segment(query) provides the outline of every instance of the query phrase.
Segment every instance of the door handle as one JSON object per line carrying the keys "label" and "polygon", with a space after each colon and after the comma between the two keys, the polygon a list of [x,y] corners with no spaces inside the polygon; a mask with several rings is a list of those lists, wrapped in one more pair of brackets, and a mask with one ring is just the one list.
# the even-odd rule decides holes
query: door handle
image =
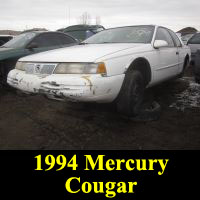
{"label": "door handle", "polygon": [[179,55],[179,52],[176,52],[176,55]]}

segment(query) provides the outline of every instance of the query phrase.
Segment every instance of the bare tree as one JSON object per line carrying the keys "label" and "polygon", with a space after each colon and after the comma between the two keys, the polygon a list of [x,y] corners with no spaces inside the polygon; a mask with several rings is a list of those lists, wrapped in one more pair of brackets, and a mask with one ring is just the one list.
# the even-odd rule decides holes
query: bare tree
{"label": "bare tree", "polygon": [[84,12],[79,18],[79,23],[82,24],[90,24],[91,22],[91,18],[89,14],[90,13]]}
{"label": "bare tree", "polygon": [[101,24],[101,20],[100,16],[96,16],[96,25],[100,25]]}

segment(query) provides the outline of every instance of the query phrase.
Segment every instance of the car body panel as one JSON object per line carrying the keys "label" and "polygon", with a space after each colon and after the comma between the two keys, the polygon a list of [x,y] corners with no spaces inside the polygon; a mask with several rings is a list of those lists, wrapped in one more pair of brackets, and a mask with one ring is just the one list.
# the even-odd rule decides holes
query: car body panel
{"label": "car body panel", "polygon": [[24,56],[29,54],[26,54],[24,49],[20,49],[6,48],[0,48],[0,60],[3,60],[11,58],[18,58]]}

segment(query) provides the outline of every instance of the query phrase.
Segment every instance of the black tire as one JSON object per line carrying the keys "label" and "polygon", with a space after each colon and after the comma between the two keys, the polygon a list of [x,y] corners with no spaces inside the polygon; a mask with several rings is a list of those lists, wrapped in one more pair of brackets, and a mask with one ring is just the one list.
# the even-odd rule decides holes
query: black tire
{"label": "black tire", "polygon": [[132,70],[134,71],[129,71],[126,73],[124,81],[121,89],[116,101],[117,108],[118,112],[131,117],[133,116],[137,116],[139,114],[143,100],[144,96],[144,90],[145,88],[144,79],[141,73],[142,72],[140,72],[136,70]]}
{"label": "black tire", "polygon": [[185,58],[183,69],[179,76],[179,78],[182,78],[184,75],[186,70],[189,65],[189,59],[187,58]]}

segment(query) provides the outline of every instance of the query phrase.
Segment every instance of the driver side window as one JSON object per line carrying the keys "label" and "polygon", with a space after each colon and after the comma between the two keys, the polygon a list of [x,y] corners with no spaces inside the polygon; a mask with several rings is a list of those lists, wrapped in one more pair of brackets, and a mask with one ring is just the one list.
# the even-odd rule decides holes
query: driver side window
{"label": "driver side window", "polygon": [[36,36],[30,44],[31,45],[33,44],[38,46],[36,47],[39,48],[50,46],[48,44],[48,41],[46,41],[46,36],[45,38],[44,34],[39,34],[41,35]]}
{"label": "driver side window", "polygon": [[45,33],[38,35],[31,43],[37,44],[38,48],[48,47],[57,46],[61,45],[62,42],[61,42],[58,34],[50,33]]}
{"label": "driver side window", "polygon": [[168,43],[168,47],[174,47],[175,46],[172,38],[168,31],[166,29],[159,27],[161,28],[158,28],[156,36],[156,40],[163,40],[167,42]]}

